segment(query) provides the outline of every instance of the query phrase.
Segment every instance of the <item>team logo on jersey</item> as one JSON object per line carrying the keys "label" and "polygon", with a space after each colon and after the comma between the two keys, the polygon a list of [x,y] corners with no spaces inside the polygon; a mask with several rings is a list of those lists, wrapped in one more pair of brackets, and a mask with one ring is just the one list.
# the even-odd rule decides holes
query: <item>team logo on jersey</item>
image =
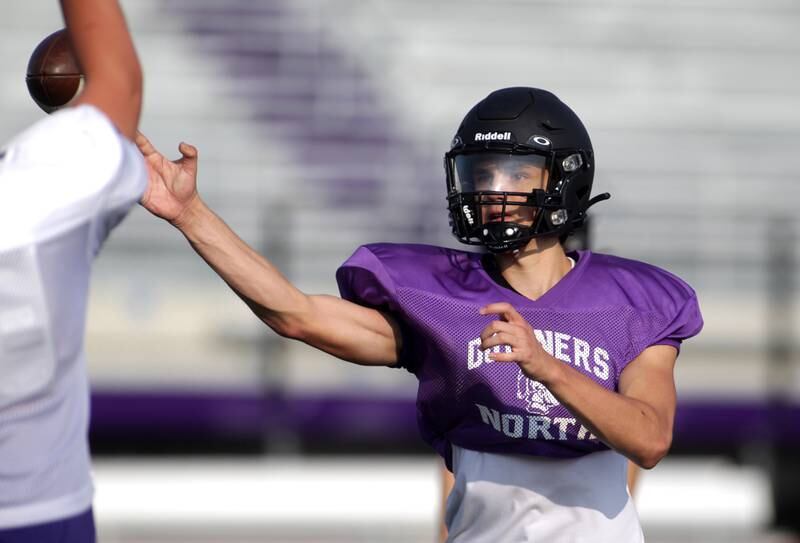
{"label": "team logo on jersey", "polygon": [[520,370],[517,377],[517,398],[524,401],[526,412],[532,413],[547,414],[551,408],[560,405],[558,401],[546,387],[541,383],[529,378]]}
{"label": "team logo on jersey", "polygon": [[[518,369],[517,382],[517,398],[523,401],[527,412],[532,413],[546,414],[552,407],[560,405],[557,400],[544,385],[525,376],[522,371]],[[510,346],[506,345],[497,346],[484,350],[480,349],[481,339],[476,337],[468,343],[467,368],[471,370],[476,369],[485,364],[494,363],[489,357],[489,353],[512,352]]]}
{"label": "team logo on jersey", "polygon": [[[609,352],[601,347],[593,346],[586,340],[557,331],[534,329],[534,334],[544,350],[552,356],[599,380],[608,382],[613,377]],[[542,383],[528,378],[519,370],[516,385],[516,397],[524,403],[527,413],[546,414],[554,407],[561,404]],[[493,362],[489,357],[490,353],[512,352],[509,345],[496,346],[489,349],[481,349],[481,340],[478,336],[467,343],[467,370],[474,370]]]}
{"label": "team logo on jersey", "polygon": [[489,357],[489,353],[511,352],[511,347],[508,345],[502,345],[483,350],[480,348],[481,342],[480,336],[477,338],[473,339],[468,343],[467,364],[468,371],[479,368],[482,364],[494,363]]}
{"label": "team logo on jersey", "polygon": [[[516,397],[525,407],[526,415],[518,411],[504,412],[490,405],[474,403],[482,423],[509,438],[517,439],[565,441],[569,440],[590,441],[599,440],[574,417],[568,416],[553,409],[561,405],[545,385],[526,376],[521,370],[517,368],[516,383]],[[608,382],[613,379],[612,364],[608,351],[585,340],[565,333],[551,330],[533,329],[534,334],[545,351],[555,358],[600,381]],[[490,353],[512,352],[510,346],[503,345],[481,350],[481,340],[478,336],[467,343],[467,371],[477,370],[486,364],[495,363],[489,357]]]}

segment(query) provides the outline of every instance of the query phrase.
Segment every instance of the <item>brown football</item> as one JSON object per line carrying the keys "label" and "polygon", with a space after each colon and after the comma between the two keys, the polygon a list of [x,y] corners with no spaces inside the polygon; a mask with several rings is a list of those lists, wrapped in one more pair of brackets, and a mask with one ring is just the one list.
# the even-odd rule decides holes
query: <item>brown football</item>
{"label": "brown football", "polygon": [[37,46],[30,57],[27,69],[26,82],[30,95],[39,107],[49,113],[65,105],[77,95],[82,88],[83,76],[76,60],[66,28],[61,29],[44,38]]}

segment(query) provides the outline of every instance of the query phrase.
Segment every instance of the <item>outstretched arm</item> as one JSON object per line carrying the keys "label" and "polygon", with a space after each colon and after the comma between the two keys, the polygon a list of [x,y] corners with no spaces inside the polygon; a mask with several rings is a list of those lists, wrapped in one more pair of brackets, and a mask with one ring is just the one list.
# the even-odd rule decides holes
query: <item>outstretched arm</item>
{"label": "outstretched arm", "polygon": [[196,251],[265,324],[283,336],[299,340],[345,360],[363,365],[390,365],[396,363],[401,342],[399,327],[387,314],[331,296],[304,294],[293,285],[268,261],[249,246],[203,202],[196,190],[197,149],[184,143],[178,147],[183,157],[173,162],[161,155],[143,135],[139,134],[136,141],[149,166],[149,183],[141,204],[155,215],[168,221],[181,231]]}
{"label": "outstretched arm", "polygon": [[121,133],[132,140],[136,134],[141,108],[143,80],[140,64],[119,3],[115,0],[61,0],[62,11],[76,57],[85,77],[85,88],[74,104],[89,103],[105,113]]}

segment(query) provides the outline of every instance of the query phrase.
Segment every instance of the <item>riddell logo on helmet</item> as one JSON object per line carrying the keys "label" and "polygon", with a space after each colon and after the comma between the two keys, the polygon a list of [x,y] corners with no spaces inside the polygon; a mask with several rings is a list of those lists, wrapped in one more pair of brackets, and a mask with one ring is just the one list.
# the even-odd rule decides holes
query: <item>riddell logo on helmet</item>
{"label": "riddell logo on helmet", "polygon": [[502,141],[511,140],[511,132],[490,132],[488,133],[476,133],[474,137],[474,141]]}

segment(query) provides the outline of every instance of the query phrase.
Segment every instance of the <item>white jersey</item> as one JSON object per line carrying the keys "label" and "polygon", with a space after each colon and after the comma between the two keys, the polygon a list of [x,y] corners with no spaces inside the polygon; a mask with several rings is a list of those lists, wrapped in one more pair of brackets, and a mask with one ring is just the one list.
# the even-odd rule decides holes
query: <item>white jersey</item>
{"label": "white jersey", "polygon": [[627,460],[615,451],[596,452],[574,459],[555,459],[541,457],[482,453],[453,446],[455,484],[447,502],[445,521],[448,526],[448,543],[533,543],[642,543],[644,540],[638,516],[626,486]]}
{"label": "white jersey", "polygon": [[28,128],[0,150],[0,529],[61,519],[87,510],[93,497],[87,438],[89,411],[89,393],[83,347],[91,262],[109,233],[140,198],[146,186],[146,167],[136,147],[119,133],[105,115],[92,106],[85,105],[60,111]]}

